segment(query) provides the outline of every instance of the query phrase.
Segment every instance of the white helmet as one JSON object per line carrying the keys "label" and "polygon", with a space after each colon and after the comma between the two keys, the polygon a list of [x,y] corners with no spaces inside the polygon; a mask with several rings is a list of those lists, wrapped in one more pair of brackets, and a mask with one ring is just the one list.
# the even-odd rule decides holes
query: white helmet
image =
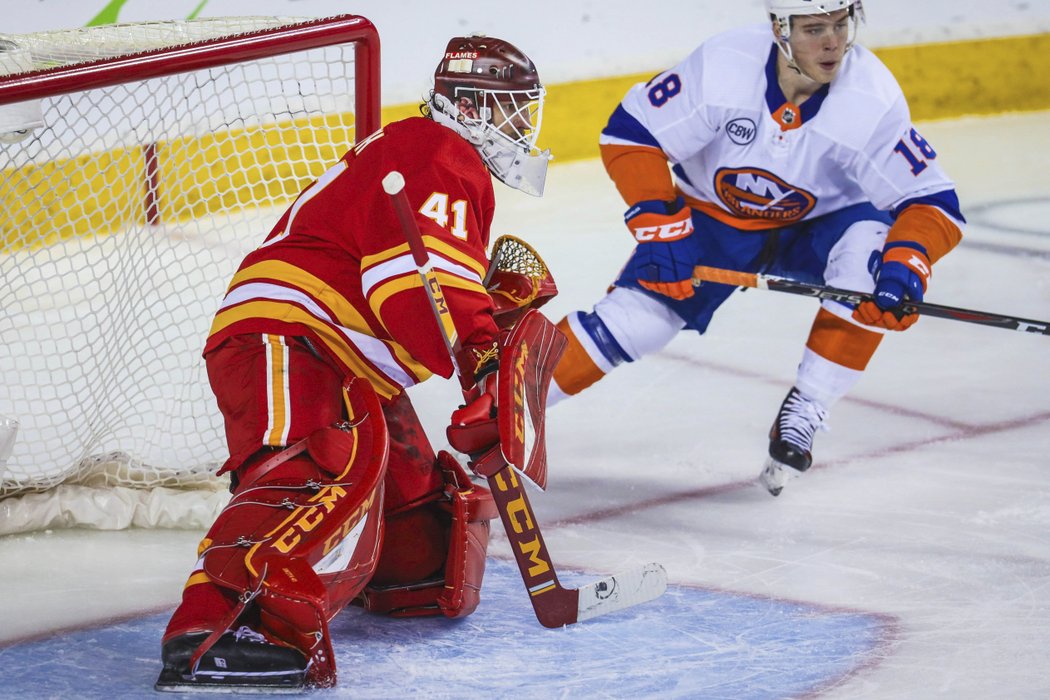
{"label": "white helmet", "polygon": [[766,9],[774,24],[774,30],[779,47],[789,62],[794,63],[789,40],[791,32],[791,16],[806,15],[828,14],[845,9],[849,10],[850,29],[847,44],[847,51],[854,43],[857,36],[858,25],[864,21],[864,12],[861,0],[765,0]]}
{"label": "white helmet", "polygon": [[492,174],[507,185],[534,196],[542,196],[550,151],[537,152],[536,143],[540,129],[545,92],[533,63],[525,54],[508,42],[496,38],[475,35],[468,37],[455,37],[449,42],[443,59],[435,72],[434,91],[427,97],[431,115],[435,121],[453,129],[473,145]]}

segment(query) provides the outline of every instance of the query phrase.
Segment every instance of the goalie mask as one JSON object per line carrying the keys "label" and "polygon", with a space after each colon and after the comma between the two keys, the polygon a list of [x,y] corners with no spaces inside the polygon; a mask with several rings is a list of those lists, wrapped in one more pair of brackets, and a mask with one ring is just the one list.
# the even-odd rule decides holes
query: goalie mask
{"label": "goalie mask", "polygon": [[473,145],[492,174],[505,184],[534,196],[542,195],[550,151],[537,152],[536,143],[540,130],[545,89],[541,85],[535,65],[524,53],[506,41],[490,37],[476,36],[453,38],[448,44],[443,59],[435,71],[434,88],[427,102],[434,120],[453,129]]}
{"label": "goalie mask", "polygon": [[849,30],[847,42],[847,51],[855,43],[860,23],[864,22],[864,12],[861,0],[765,0],[766,8],[773,23],[774,32],[778,46],[791,65],[796,68],[789,41],[792,29],[791,16],[810,15],[829,15],[834,12],[846,9],[849,11]]}

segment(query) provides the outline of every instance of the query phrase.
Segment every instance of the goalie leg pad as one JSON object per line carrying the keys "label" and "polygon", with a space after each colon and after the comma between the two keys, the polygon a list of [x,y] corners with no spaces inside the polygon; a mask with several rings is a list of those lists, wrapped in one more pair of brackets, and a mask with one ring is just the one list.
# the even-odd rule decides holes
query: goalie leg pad
{"label": "goalie leg pad", "polygon": [[[431,542],[439,537],[443,544],[444,558],[443,574],[440,568],[429,578],[419,579],[404,571],[398,571],[393,564],[381,565],[383,576],[378,575],[364,590],[360,599],[365,610],[399,617],[431,616],[441,614],[451,618],[465,617],[475,610],[479,602],[489,536],[489,521],[499,516],[488,489],[471,484],[468,474],[449,453],[441,451],[436,460],[445,481],[444,495],[440,501],[426,504],[405,513],[406,518],[418,512],[427,512],[426,520],[432,523]],[[401,553],[415,547],[418,542],[417,536],[407,539],[390,536],[384,544],[384,561],[397,562]],[[424,521],[423,517],[415,520],[416,525]]]}
{"label": "goalie leg pad", "polygon": [[[359,593],[374,571],[382,538],[382,486],[388,451],[388,437],[378,400],[367,382],[353,382],[344,389],[349,422],[317,431],[281,453],[261,452],[238,469],[239,482],[232,499],[209,531],[202,548],[197,576],[236,602],[217,620],[227,606],[211,606],[216,612],[192,620],[207,636],[193,656],[194,663],[229,630],[249,603],[260,614],[260,630],[269,639],[295,646],[315,667],[308,679],[315,686],[334,682],[334,662],[327,637],[327,621]],[[172,636],[187,632],[187,624],[181,621]]]}
{"label": "goalie leg pad", "polygon": [[390,451],[384,489],[385,495],[385,512],[389,515],[394,512],[401,511],[411,504],[416,504],[436,499],[442,490],[443,482],[440,471],[434,467],[436,456],[416,413],[407,395],[403,393],[384,406],[383,411],[389,435]]}
{"label": "goalie leg pad", "polygon": [[[303,442],[260,462],[252,461],[239,472],[239,488],[208,533],[210,544],[202,555],[204,571],[214,582],[240,592],[251,590],[251,579],[261,572],[256,560],[275,555],[302,558],[331,583],[345,584],[350,577],[365,582],[374,568],[381,536],[382,481],[386,467],[387,435],[378,400],[367,382],[355,381],[348,389],[349,422],[315,431]],[[329,593],[335,612],[352,597]]]}
{"label": "goalie leg pad", "polygon": [[450,618],[466,617],[476,609],[480,601],[480,591],[484,575],[491,520],[499,517],[495,502],[488,488],[472,484],[467,473],[451,455],[442,451],[439,455],[439,462],[446,479],[446,491],[450,500],[444,504],[450,511],[452,515],[448,557],[445,566],[445,577],[443,589],[436,599],[443,615]]}
{"label": "goalie leg pad", "polygon": [[267,639],[275,640],[300,651],[307,659],[306,684],[312,687],[333,687],[336,682],[335,660],[328,628],[329,615],[326,585],[304,559],[273,555],[257,562],[263,567],[261,573],[252,584],[259,593],[255,599],[260,615],[260,631]]}
{"label": "goalie leg pad", "polygon": [[506,338],[501,338],[499,369],[497,375],[497,403],[500,408],[498,416],[500,459],[479,459],[483,467],[474,466],[476,471],[486,477],[492,476],[508,463],[532,481],[541,489],[546,489],[545,411],[548,390],[555,367],[565,350],[567,340],[539,311],[529,310]]}
{"label": "goalie leg pad", "polygon": [[236,593],[214,583],[199,569],[192,573],[184,588],[181,601],[168,623],[161,643],[186,634],[209,633],[232,612],[237,604]]}

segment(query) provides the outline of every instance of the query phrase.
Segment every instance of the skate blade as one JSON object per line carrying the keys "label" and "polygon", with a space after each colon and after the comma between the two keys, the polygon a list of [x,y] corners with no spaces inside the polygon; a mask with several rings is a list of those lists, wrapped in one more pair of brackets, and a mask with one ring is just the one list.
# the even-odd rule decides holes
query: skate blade
{"label": "skate blade", "polygon": [[293,679],[285,676],[283,682],[279,677],[268,678],[264,676],[236,677],[226,676],[213,678],[199,675],[191,680],[177,673],[162,672],[155,684],[154,689],[161,692],[230,694],[234,693],[257,694],[300,694],[307,690],[304,682],[306,676],[300,676]]}
{"label": "skate blade", "polygon": [[798,475],[797,470],[786,466],[778,462],[771,458],[768,458],[760,475],[759,479],[761,483],[772,496],[778,496],[782,491],[787,482],[794,476]]}

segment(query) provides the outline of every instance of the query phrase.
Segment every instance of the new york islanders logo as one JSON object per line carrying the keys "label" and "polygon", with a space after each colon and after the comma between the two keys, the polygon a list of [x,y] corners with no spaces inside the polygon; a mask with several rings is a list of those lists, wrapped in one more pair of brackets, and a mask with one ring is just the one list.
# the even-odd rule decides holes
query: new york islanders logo
{"label": "new york islanders logo", "polygon": [[816,205],[816,198],[813,194],[789,184],[774,174],[760,168],[722,168],[716,172],[714,180],[715,190],[720,200],[731,212],[742,218],[774,221],[785,225],[801,221]]}

